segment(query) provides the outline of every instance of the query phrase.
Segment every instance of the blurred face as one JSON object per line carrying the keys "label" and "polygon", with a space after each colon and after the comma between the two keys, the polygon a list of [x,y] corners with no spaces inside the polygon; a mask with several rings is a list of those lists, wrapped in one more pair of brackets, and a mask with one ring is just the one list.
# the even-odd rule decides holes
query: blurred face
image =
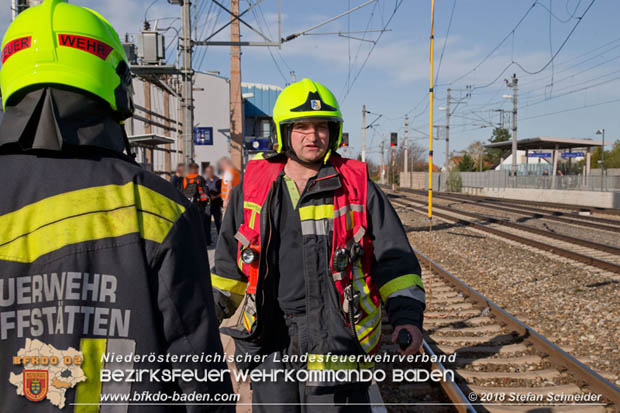
{"label": "blurred face", "polygon": [[326,121],[309,121],[305,122],[297,122],[293,124],[291,135],[291,146],[298,158],[305,162],[312,163],[317,163],[323,159],[328,149],[330,140],[328,122]]}
{"label": "blurred face", "polygon": [[191,166],[189,170],[190,172],[190,174],[197,174],[199,169],[198,166]]}
{"label": "blurred face", "polygon": [[179,176],[183,176],[185,173],[185,167],[183,166],[178,166],[176,172]]}
{"label": "blurred face", "polygon": [[214,172],[214,168],[211,166],[210,166],[206,168],[206,175],[209,179],[213,179],[215,175]]}
{"label": "blurred face", "polygon": [[222,160],[218,161],[217,168],[220,174],[223,174],[229,166],[229,163],[227,159],[220,159]]}

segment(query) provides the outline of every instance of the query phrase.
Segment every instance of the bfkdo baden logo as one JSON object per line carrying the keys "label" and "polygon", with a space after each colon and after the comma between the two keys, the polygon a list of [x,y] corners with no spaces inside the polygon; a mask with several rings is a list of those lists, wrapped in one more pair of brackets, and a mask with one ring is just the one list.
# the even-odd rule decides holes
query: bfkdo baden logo
{"label": "bfkdo baden logo", "polygon": [[70,347],[66,349],[60,349],[35,339],[34,340],[27,338],[24,347],[19,349],[17,354],[12,359],[14,368],[22,368],[21,372],[10,372],[9,381],[16,389],[16,394],[23,397],[32,402],[41,402],[45,400],[60,409],[64,409],[66,402],[66,392],[87,379],[82,367],[84,359],[82,352]]}
{"label": "bfkdo baden logo", "polygon": [[23,387],[24,395],[29,401],[38,402],[46,398],[49,387],[49,372],[46,370],[23,370]]}

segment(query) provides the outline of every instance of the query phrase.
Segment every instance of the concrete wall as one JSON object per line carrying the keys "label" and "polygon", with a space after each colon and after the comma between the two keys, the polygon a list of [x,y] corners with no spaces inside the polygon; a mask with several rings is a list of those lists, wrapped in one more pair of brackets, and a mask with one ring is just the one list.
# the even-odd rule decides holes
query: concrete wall
{"label": "concrete wall", "polygon": [[[411,173],[407,172],[400,172],[400,186],[405,188],[420,189],[428,189],[428,172],[415,172]],[[440,172],[433,172],[433,190],[438,191],[446,191],[447,189],[445,186],[443,175],[445,175]]]}
{"label": "concrete wall", "polygon": [[576,205],[591,207],[612,208],[620,208],[620,192],[607,192],[585,191],[541,189],[523,188],[469,188],[462,188],[462,192],[468,194],[500,198],[530,201],[546,202]]}
{"label": "concrete wall", "polygon": [[428,182],[428,173],[422,172],[400,172],[400,186],[402,187],[416,189],[426,189]]}

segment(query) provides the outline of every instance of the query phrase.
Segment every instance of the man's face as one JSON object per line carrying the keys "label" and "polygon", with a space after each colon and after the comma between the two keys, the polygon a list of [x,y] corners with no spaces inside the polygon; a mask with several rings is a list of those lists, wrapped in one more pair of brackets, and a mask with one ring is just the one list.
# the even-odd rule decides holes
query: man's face
{"label": "man's face", "polygon": [[189,170],[190,170],[190,174],[198,174],[198,167],[196,166],[191,166]]}
{"label": "man's face", "polygon": [[308,121],[306,122],[297,122],[293,124],[291,135],[291,146],[298,158],[305,162],[312,163],[316,163],[323,159],[328,149],[330,140],[328,121],[316,121],[314,122]]}
{"label": "man's face", "polygon": [[215,175],[214,172],[214,168],[210,166],[206,168],[206,174],[209,179],[213,179]]}
{"label": "man's face", "polygon": [[178,176],[183,176],[185,174],[185,170],[184,166],[179,166],[178,165],[176,173],[177,171]]}

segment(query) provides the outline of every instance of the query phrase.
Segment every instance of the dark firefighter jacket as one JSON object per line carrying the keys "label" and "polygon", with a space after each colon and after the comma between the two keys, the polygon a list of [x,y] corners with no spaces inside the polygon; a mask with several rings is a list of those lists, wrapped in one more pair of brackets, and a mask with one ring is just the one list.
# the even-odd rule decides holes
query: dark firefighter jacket
{"label": "dark firefighter jacket", "polygon": [[[79,411],[72,403],[99,403],[107,395],[131,396],[135,394],[178,393],[232,393],[230,379],[219,382],[151,381],[149,374],[137,381],[105,382],[99,381],[102,370],[160,369],[226,369],[223,363],[194,362],[177,356],[223,353],[215,316],[206,250],[197,210],[169,183],[102,146],[80,147],[80,139],[103,142],[106,138],[123,144],[123,135],[109,130],[96,120],[101,110],[99,103],[76,93],[64,93],[62,102],[53,100],[53,90],[35,92],[34,106],[9,108],[0,127],[0,180],[2,187],[0,212],[0,413]],[[133,405],[109,406],[82,411],[154,412],[215,411],[215,406]],[[28,401],[23,386],[28,387],[29,397],[47,392],[47,396],[39,402]],[[55,150],[32,149],[43,141],[59,145]],[[47,378],[36,377],[33,384],[28,370],[48,371]],[[73,145],[67,144],[63,131],[75,131]],[[96,119],[89,125],[76,125],[71,119],[90,119]],[[51,106],[49,114],[42,113],[39,99]],[[128,403],[131,399],[107,399],[109,403]],[[52,356],[59,357],[55,366],[50,362]],[[12,137],[4,134],[11,130],[18,134]],[[221,411],[232,411],[231,407],[222,407]],[[146,359],[126,358],[132,355]],[[70,355],[68,362],[62,356]]]}
{"label": "dark firefighter jacket", "polygon": [[[302,230],[297,232],[299,239],[291,239],[295,231],[286,231],[286,239],[281,239],[278,245],[262,245],[262,254],[266,255],[265,265],[272,267],[287,267],[287,272],[276,277],[268,272],[261,291],[257,291],[258,317],[263,317],[262,328],[252,339],[252,345],[243,344],[244,348],[253,348],[255,352],[269,353],[278,340],[270,326],[276,326],[282,310],[278,305],[279,278],[302,276],[305,281],[305,309],[308,331],[306,335],[310,341],[307,347],[310,354],[360,354],[362,350],[345,323],[329,268],[331,245],[330,215],[315,222],[306,222],[307,217],[316,217],[322,214],[308,213],[312,209],[327,210],[333,203],[334,192],[341,186],[340,177],[329,161],[307,185],[297,204],[297,224]],[[369,232],[373,241],[374,254],[372,273],[387,309],[392,325],[412,324],[422,328],[424,304],[424,291],[421,287],[419,264],[410,246],[399,218],[385,196],[372,181],[368,181],[367,211]],[[215,267],[211,274],[220,318],[230,317],[243,300],[248,280],[236,265],[238,242],[234,237],[243,220],[243,185],[239,185],[233,193],[221,230],[215,257]],[[282,192],[287,190],[283,171],[277,178],[273,196],[268,196],[261,213],[261,233],[266,229],[263,221],[280,222],[280,214],[283,208],[282,202],[292,202]],[[228,330],[235,337],[244,340],[243,334]],[[243,331],[243,323],[240,322],[239,331]],[[302,229],[314,228],[319,230],[307,231]],[[260,179],[257,177],[245,177],[245,179]],[[279,229],[280,236],[285,232]]]}

